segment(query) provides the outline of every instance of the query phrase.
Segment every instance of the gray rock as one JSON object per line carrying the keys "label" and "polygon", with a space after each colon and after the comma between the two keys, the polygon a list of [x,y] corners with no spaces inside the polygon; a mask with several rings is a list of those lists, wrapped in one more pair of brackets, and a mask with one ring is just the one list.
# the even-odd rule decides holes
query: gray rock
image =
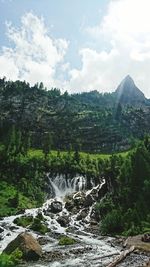
{"label": "gray rock", "polygon": [[57,218],[57,222],[63,227],[67,227],[70,221],[70,220],[68,216],[60,216]]}
{"label": "gray rock", "polygon": [[48,210],[49,211],[51,211],[53,213],[58,213],[62,211],[62,203],[58,201],[53,201],[55,202],[52,202]]}
{"label": "gray rock", "polygon": [[0,229],[0,233],[4,232],[4,230],[1,226]]}

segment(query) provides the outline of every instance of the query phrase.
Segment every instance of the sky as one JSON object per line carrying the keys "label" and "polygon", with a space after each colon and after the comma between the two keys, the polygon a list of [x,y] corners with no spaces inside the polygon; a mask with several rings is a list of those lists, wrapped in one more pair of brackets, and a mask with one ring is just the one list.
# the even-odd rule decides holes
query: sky
{"label": "sky", "polygon": [[142,90],[146,97],[150,98],[150,0],[54,0],[0,0],[0,77],[5,77],[11,80],[24,80],[28,82],[32,85],[38,82],[43,82],[48,89],[55,87],[59,88],[63,91],[67,91],[71,93],[95,90],[102,92],[110,92],[114,91],[123,78],[129,74],[134,80],[137,86]]}

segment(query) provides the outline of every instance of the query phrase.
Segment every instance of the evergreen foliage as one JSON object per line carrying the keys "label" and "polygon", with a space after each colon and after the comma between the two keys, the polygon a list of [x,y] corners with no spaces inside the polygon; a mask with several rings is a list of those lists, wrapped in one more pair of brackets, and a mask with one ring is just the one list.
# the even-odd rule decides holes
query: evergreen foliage
{"label": "evergreen foliage", "polygon": [[[145,134],[150,132],[150,101],[146,99],[137,105],[135,99],[130,99],[129,105],[119,102],[116,93],[109,93],[101,94],[97,91],[86,93],[76,94],[70,95],[66,92],[62,95],[59,89],[55,88],[46,91],[42,83],[31,87],[28,83],[19,81],[13,82],[0,79],[0,141],[4,142],[11,139],[8,147],[8,151],[15,155],[20,149],[22,153],[27,153],[29,146],[42,149],[46,157],[50,150],[69,150],[71,147],[75,152],[77,147],[79,151],[94,152],[115,152],[128,149],[132,144],[133,139],[142,139]],[[15,128],[17,130],[11,131]],[[15,139],[19,141],[17,143]]]}

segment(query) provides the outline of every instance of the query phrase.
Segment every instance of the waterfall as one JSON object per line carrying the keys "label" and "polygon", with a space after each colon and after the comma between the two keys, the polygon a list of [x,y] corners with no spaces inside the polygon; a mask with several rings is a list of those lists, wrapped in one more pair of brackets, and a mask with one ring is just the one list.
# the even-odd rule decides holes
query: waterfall
{"label": "waterfall", "polygon": [[87,182],[85,177],[81,176],[76,176],[72,178],[67,178],[63,175],[57,175],[54,177],[50,177],[50,175],[48,175],[48,180],[49,178],[51,193],[55,196],[53,197],[60,198],[64,198],[66,195],[71,194],[77,191],[81,191],[86,189],[87,185]]}

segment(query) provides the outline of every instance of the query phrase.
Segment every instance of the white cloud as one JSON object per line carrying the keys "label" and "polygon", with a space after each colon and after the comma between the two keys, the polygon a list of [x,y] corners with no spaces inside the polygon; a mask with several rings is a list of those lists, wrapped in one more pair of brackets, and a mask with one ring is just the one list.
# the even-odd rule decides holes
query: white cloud
{"label": "white cloud", "polygon": [[81,68],[73,68],[69,63],[64,60],[66,55],[69,43],[64,39],[55,39],[51,37],[45,25],[43,18],[39,18],[31,13],[25,14],[22,18],[20,28],[14,28],[11,23],[7,23],[7,33],[9,40],[14,44],[10,47],[3,47],[0,53],[0,62],[1,76],[5,76],[13,80],[19,79],[28,81],[32,84],[42,81],[49,88],[53,86],[67,89],[72,92],[93,90],[96,89],[103,92],[113,90],[117,87],[118,83],[128,74],[132,76],[139,88],[142,89],[146,96],[150,97],[150,77],[149,73],[150,65],[150,18],[149,14],[150,6],[150,0],[110,0],[106,13],[101,20],[98,25],[86,29],[90,38],[90,43],[95,43],[95,50],[83,45],[79,52],[81,60]]}
{"label": "white cloud", "polygon": [[[108,91],[116,88],[117,84],[122,78],[128,74],[132,75],[140,89],[142,89],[146,96],[150,97],[150,77],[149,73],[150,65],[150,15],[149,17],[150,4],[150,0],[111,0],[109,3],[106,15],[105,15],[100,23],[94,27],[90,27],[86,30],[94,40],[94,42],[99,43],[99,52],[86,48],[82,49],[80,53],[82,60],[82,65],[81,69],[74,69],[70,71],[70,85],[72,89],[76,88],[84,90],[99,89],[102,91]],[[106,51],[100,50],[101,44],[102,43],[106,45]]]}
{"label": "white cloud", "polygon": [[21,28],[17,29],[12,26],[11,23],[7,23],[7,35],[9,39],[13,42],[15,48],[9,48],[3,47],[0,56],[0,60],[1,76],[5,76],[13,80],[19,79],[28,81],[32,84],[42,81],[45,85],[49,87],[54,86],[61,86],[59,82],[55,77],[56,70],[58,65],[63,63],[64,57],[66,53],[68,46],[68,42],[63,39],[52,39],[49,35],[47,30],[45,26],[43,18],[39,18],[31,13],[27,13],[22,17],[21,22]]}

